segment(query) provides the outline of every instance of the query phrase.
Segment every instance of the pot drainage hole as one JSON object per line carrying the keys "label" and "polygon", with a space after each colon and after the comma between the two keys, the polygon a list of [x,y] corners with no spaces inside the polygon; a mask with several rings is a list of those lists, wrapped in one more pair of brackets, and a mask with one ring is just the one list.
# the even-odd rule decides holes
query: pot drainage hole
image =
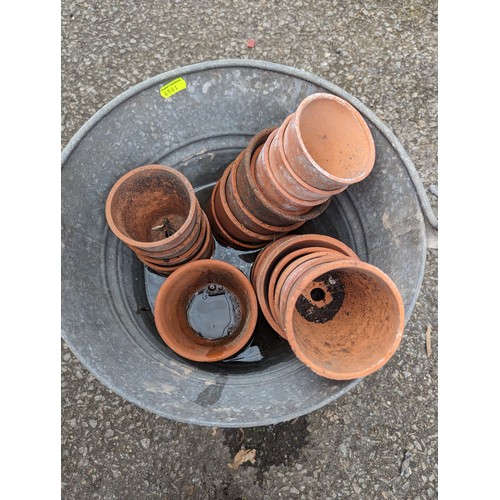
{"label": "pot drainage hole", "polygon": [[212,283],[198,291],[192,298],[189,303],[186,311],[189,324],[194,331],[201,337],[207,340],[216,340],[224,338],[234,333],[241,321],[241,308],[240,303],[236,296],[224,286],[216,283]]}
{"label": "pot drainage hole", "polygon": [[311,298],[315,301],[319,301],[324,300],[326,295],[324,290],[320,288],[314,288],[311,292]]}

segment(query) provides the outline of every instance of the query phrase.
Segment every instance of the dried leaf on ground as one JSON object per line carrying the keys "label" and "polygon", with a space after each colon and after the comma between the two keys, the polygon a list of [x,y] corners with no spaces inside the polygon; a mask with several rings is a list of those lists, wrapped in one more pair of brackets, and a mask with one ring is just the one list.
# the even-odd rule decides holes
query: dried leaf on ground
{"label": "dried leaf on ground", "polygon": [[431,331],[432,329],[430,324],[427,325],[426,336],[426,347],[427,355],[429,358],[432,354],[431,339]]}
{"label": "dried leaf on ground", "polygon": [[242,464],[246,462],[255,463],[255,459],[256,451],[255,449],[246,450],[242,448],[235,456],[232,463],[228,464],[228,467],[232,469],[238,469]]}

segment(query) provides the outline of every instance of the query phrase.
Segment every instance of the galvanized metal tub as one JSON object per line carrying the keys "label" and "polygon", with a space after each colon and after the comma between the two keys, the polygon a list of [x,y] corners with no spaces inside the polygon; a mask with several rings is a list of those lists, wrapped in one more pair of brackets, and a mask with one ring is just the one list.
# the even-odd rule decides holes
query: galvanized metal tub
{"label": "galvanized metal tub", "polygon": [[[426,219],[436,225],[416,170],[396,137],[366,106],[334,84],[297,69],[261,61],[228,60],[191,65],[159,75],[128,90],[104,106],[71,138],[62,155],[62,336],[83,365],[106,386],[130,402],[167,418],[194,424],[227,427],[243,427],[273,424],[302,415],[328,404],[356,385],[360,380],[337,382],[319,377],[302,364],[262,319],[258,323],[255,342],[244,352],[243,360],[212,364],[196,364],[178,357],[164,344],[155,329],[152,310],[156,293],[163,279],[149,272],[107,228],[104,210],[107,194],[119,177],[136,166],[154,163],[169,165],[184,173],[194,186],[203,204],[222,172],[260,129],[280,124],[307,95],[316,92],[331,92],[349,101],[361,112],[371,129],[376,147],[376,163],[371,176],[335,197],[326,212],[300,229],[300,233],[323,233],[337,237],[356,250],[361,259],[378,266],[392,278],[403,296],[407,321],[410,317],[422,283],[426,250]],[[248,274],[256,252],[238,252],[218,245],[214,257],[233,263]],[[160,89],[180,77],[187,86],[175,93]]]}

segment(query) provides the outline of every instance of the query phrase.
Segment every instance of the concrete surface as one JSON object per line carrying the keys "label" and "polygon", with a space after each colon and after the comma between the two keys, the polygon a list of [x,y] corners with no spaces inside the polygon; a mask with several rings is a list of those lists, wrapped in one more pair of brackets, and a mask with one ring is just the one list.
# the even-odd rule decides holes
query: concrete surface
{"label": "concrete surface", "polygon": [[[398,352],[384,368],[366,379],[339,400],[304,417],[274,426],[241,430],[203,428],[162,419],[126,402],[106,388],[82,367],[66,345],[62,342],[62,497],[66,499],[168,499],[187,498],[220,499],[303,498],[421,499],[437,497],[437,249],[429,249],[426,272],[419,299]],[[297,67],[326,78],[362,100],[393,130],[415,163],[426,188],[437,184],[437,2],[433,1],[267,1],[217,0],[210,2],[192,1],[62,0],[62,146],[103,105],[129,87],[159,73],[195,62],[226,58],[262,59]],[[256,449],[256,461],[234,469],[227,466],[241,448]],[[425,332],[431,324],[432,354],[426,352]],[[255,38],[256,48],[247,49],[246,39]],[[433,208],[437,211],[437,199],[430,193]]]}

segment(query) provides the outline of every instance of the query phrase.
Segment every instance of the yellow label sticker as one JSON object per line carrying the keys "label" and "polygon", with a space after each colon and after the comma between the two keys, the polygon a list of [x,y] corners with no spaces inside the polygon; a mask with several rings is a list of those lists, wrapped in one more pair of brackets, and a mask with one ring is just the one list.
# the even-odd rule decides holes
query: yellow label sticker
{"label": "yellow label sticker", "polygon": [[184,79],[180,77],[168,83],[160,88],[160,94],[163,98],[167,99],[176,93],[186,88],[186,83]]}

